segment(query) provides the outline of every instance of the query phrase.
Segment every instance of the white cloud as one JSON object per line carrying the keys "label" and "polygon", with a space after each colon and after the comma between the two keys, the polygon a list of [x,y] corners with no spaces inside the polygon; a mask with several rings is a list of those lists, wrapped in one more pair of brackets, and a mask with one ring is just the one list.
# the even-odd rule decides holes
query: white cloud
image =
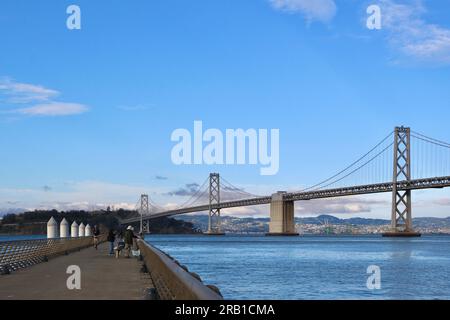
{"label": "white cloud", "polygon": [[[0,188],[0,207],[11,207],[14,202],[14,207],[32,209],[36,208],[65,210],[76,209],[92,210],[97,209],[104,209],[108,206],[127,209],[135,208],[139,201],[140,195],[144,193],[149,194],[152,201],[157,203],[165,210],[171,210],[179,207],[181,203],[175,202],[171,197],[161,196],[167,193],[167,188],[135,186],[97,181],[81,181],[77,182],[67,182],[62,185],[52,184],[51,191],[41,187],[33,189],[16,189]],[[352,197],[350,198],[340,198],[324,200],[302,201],[295,202],[296,214],[303,215],[312,215],[330,213],[354,214],[371,212],[373,207],[390,205],[386,201],[361,197]],[[270,205],[254,206],[223,209],[221,214],[245,217],[257,216],[270,217]]]}
{"label": "white cloud", "polygon": [[426,13],[426,9],[420,0],[415,1],[411,4],[400,4],[390,0],[380,0],[380,4],[382,16],[382,27],[389,32],[389,40],[392,46],[407,56],[425,62],[450,63],[450,29],[445,28],[438,25],[427,22],[422,16]]}
{"label": "white cloud", "polygon": [[91,209],[104,208],[111,206],[126,208],[134,208],[139,198],[140,194],[150,191],[158,192],[161,190],[142,187],[96,181],[81,181],[77,182],[69,182],[62,185],[52,184],[52,191],[47,191],[41,187],[33,188],[0,188],[0,207],[12,207],[11,203],[13,202],[15,207],[31,209],[38,208],[67,210],[70,209]]}
{"label": "white cloud", "polygon": [[42,86],[24,83],[15,82],[8,78],[0,79],[0,93],[4,94],[7,98],[7,102],[14,103],[26,103],[38,101],[47,101],[52,98],[57,96],[60,94],[58,91],[46,88]]}
{"label": "white cloud", "polygon": [[328,22],[332,20],[336,14],[337,8],[334,0],[270,0],[271,5],[276,9],[286,12],[295,13],[300,13],[304,15],[308,22],[311,22],[316,20],[322,22]]}
{"label": "white cloud", "polygon": [[13,112],[19,113],[24,115],[35,116],[63,116],[79,114],[86,112],[88,109],[85,105],[74,103],[52,102],[45,104],[40,104],[30,107],[23,108],[17,109]]}
{"label": "white cloud", "polygon": [[296,212],[300,214],[353,214],[370,213],[375,206],[387,206],[390,204],[387,202],[382,200],[378,200],[366,199],[359,197],[353,197],[349,198],[336,198],[299,202],[296,208]]}
{"label": "white cloud", "polygon": [[88,111],[88,107],[82,104],[76,103],[54,101],[54,98],[60,95],[61,92],[38,85],[16,82],[9,78],[0,78],[0,105],[3,103],[7,103],[10,108],[2,113],[11,114],[17,114],[31,116],[65,116],[79,114]]}
{"label": "white cloud", "polygon": [[136,209],[136,205],[131,203],[124,202],[114,203],[92,203],[85,201],[80,202],[67,202],[45,203],[41,203],[37,208],[27,209],[30,210],[38,209],[43,210],[50,210],[55,209],[60,211],[81,210],[89,211],[98,210],[105,210],[109,207],[113,209],[117,209],[134,210]]}
{"label": "white cloud", "polygon": [[221,213],[224,216],[248,217],[269,217],[270,215],[270,206],[268,205],[261,205],[259,206],[240,207],[223,209],[222,208]]}
{"label": "white cloud", "polygon": [[[88,210],[105,209],[109,206],[116,208],[132,209],[139,205],[140,195],[144,193],[149,194],[151,200],[165,210],[177,209],[183,201],[176,202],[170,197],[161,196],[169,192],[168,187],[160,187],[138,186],[97,181],[78,181],[80,182],[52,183],[51,190],[47,190],[41,186],[34,188],[0,188],[0,213],[15,212],[21,207],[25,210],[42,209],[53,209],[64,210],[79,209]],[[391,206],[391,197],[388,193],[379,195],[361,196],[304,201],[296,201],[295,206],[295,216],[316,216],[322,214],[331,214],[340,217],[362,216],[367,217],[389,219]],[[429,191],[423,194],[417,191],[414,197],[414,217],[424,216],[449,217],[450,197],[446,194],[436,198],[435,191]],[[223,209],[221,214],[228,216],[253,217],[270,217],[270,205],[254,206]]]}
{"label": "white cloud", "polygon": [[450,198],[441,198],[439,199],[438,199],[434,201],[433,200],[433,204],[436,204],[442,206],[450,207]]}
{"label": "white cloud", "polygon": [[[386,208],[390,208],[390,202],[382,200],[365,198],[363,197],[351,197],[349,198],[336,198],[305,201],[297,201],[295,204],[295,215],[312,216],[324,214],[346,214],[350,215],[359,214],[372,213],[376,207]],[[268,217],[270,216],[270,205],[262,205],[260,206],[241,207],[233,208],[223,209],[221,214],[230,216],[251,217],[251,216]]]}

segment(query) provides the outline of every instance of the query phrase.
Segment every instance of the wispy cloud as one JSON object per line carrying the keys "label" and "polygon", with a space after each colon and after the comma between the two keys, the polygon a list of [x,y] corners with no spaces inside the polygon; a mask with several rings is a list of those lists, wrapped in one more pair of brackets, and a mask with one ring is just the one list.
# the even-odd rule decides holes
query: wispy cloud
{"label": "wispy cloud", "polygon": [[[387,201],[357,197],[351,198],[338,198],[296,202],[295,207],[295,214],[302,216],[314,216],[324,214],[346,214],[350,215],[372,213],[376,207],[389,207],[390,203]],[[223,209],[222,215],[253,217],[269,217],[270,208],[267,204],[262,206],[231,208]]]}
{"label": "wispy cloud", "polygon": [[440,198],[442,199],[438,199],[434,201],[433,200],[433,204],[436,204],[440,206],[450,206],[450,198]]}
{"label": "wispy cloud", "polygon": [[109,207],[115,209],[136,210],[135,204],[125,202],[113,203],[92,203],[85,201],[81,201],[79,202],[57,202],[41,203],[37,208],[27,209],[30,210],[36,209],[45,210],[51,210],[53,209],[61,211],[80,210],[91,211],[100,210],[104,210]]}
{"label": "wispy cloud", "polygon": [[35,85],[31,84],[14,82],[14,81],[8,78],[0,78],[0,91],[6,98],[6,102],[13,103],[27,103],[39,101],[47,101],[61,94],[55,90],[49,89],[39,85]]}
{"label": "wispy cloud", "polygon": [[85,112],[89,109],[85,105],[74,103],[53,102],[45,104],[39,104],[31,107],[21,108],[13,110],[13,112],[25,115],[34,116],[63,116],[80,114]]}
{"label": "wispy cloud", "polygon": [[43,86],[26,83],[17,82],[9,78],[4,77],[0,79],[0,104],[7,104],[9,108],[1,113],[31,116],[65,116],[79,114],[88,111],[88,107],[82,104],[56,101],[53,99],[60,95],[59,91],[47,88]]}
{"label": "wispy cloud", "polygon": [[196,183],[188,183],[190,184],[186,184],[185,187],[179,188],[173,191],[168,192],[167,195],[174,196],[192,196],[198,192],[200,185]]}
{"label": "wispy cloud", "polygon": [[424,16],[427,12],[426,8],[421,0],[413,1],[407,4],[397,2],[390,0],[380,0],[379,4],[382,12],[382,27],[389,33],[388,38],[391,45],[405,55],[416,60],[427,62],[445,63],[446,64],[450,63],[450,29],[426,21]]}
{"label": "wispy cloud", "polygon": [[157,180],[168,180],[168,177],[163,176],[159,175],[156,175],[155,178]]}
{"label": "wispy cloud", "polygon": [[[190,196],[196,193],[199,187],[197,183],[188,184],[184,187],[171,192],[170,188],[158,186],[136,186],[97,181],[68,181],[59,185],[41,186],[34,189],[18,188],[0,188],[0,212],[11,212],[23,208],[30,210],[37,208],[66,210],[75,209],[94,210],[109,207],[134,209],[141,194],[148,194],[154,203],[167,210],[179,208],[181,204],[185,204],[186,197]],[[370,216],[387,219],[389,215],[391,204],[389,195],[380,195],[376,196],[361,196],[305,201],[299,201],[295,203],[296,216],[314,216],[322,214],[345,215],[352,216],[366,214]],[[415,216],[434,216],[447,217],[450,204],[450,197],[443,195],[439,198],[429,197],[418,194],[415,203]],[[269,217],[270,209],[269,205],[254,206],[223,209],[222,215],[251,216]],[[208,204],[208,198],[207,194],[194,204]],[[222,189],[221,196],[222,201],[227,201],[227,191]],[[281,188],[270,188],[276,190]]]}
{"label": "wispy cloud", "polygon": [[[207,188],[202,188],[200,191],[200,185],[196,183],[190,183],[182,187],[168,192],[162,195],[171,196],[185,197],[190,196],[196,196],[194,202],[198,204],[206,204],[208,201],[209,192],[208,194]],[[223,185],[221,186],[220,195],[221,201],[225,201],[236,200],[255,196],[246,192],[245,189],[229,186]]]}
{"label": "wispy cloud", "polygon": [[318,21],[326,23],[332,20],[336,14],[337,8],[334,0],[269,0],[273,8],[284,12],[293,13],[299,13],[303,15],[309,23],[313,21]]}
{"label": "wispy cloud", "polygon": [[78,209],[90,210],[91,209],[104,209],[108,206],[113,206],[116,208],[135,208],[136,202],[141,194],[145,193],[152,194],[152,192],[161,192],[160,188],[156,188],[118,184],[99,181],[75,181],[71,182],[67,182],[62,185],[45,185],[35,188],[4,188],[0,187],[0,208],[23,208],[30,210],[37,208],[46,209],[57,209],[61,210]]}
{"label": "wispy cloud", "polygon": [[303,214],[344,214],[367,213],[371,212],[374,206],[382,205],[386,206],[389,204],[387,201],[377,200],[372,200],[361,198],[331,198],[333,199],[315,200],[304,202],[299,203],[296,207],[296,212]]}

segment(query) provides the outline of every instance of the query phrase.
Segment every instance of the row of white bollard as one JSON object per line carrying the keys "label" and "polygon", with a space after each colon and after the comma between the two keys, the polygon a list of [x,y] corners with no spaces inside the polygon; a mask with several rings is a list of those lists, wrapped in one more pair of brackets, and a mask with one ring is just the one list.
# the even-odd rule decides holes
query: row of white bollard
{"label": "row of white bollard", "polygon": [[82,222],[79,226],[75,220],[70,227],[70,235],[69,232],[69,225],[68,221],[64,218],[61,222],[59,226],[59,231],[58,228],[58,224],[54,217],[51,217],[47,224],[47,238],[49,239],[58,238],[58,236],[61,238],[66,238],[73,237],[71,238],[82,237],[87,237],[92,236],[92,230],[89,224],[85,226]]}

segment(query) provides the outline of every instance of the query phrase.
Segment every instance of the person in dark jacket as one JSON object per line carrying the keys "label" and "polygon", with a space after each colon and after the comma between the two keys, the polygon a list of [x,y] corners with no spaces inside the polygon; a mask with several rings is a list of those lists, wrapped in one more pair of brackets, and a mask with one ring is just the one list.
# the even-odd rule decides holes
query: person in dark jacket
{"label": "person in dark jacket", "polygon": [[110,250],[109,254],[112,255],[114,254],[114,249],[115,237],[115,233],[113,229],[110,229],[107,238],[107,240],[110,244]]}
{"label": "person in dark jacket", "polygon": [[94,239],[94,246],[97,251],[99,241],[100,231],[99,227],[96,225],[95,224],[93,233]]}
{"label": "person in dark jacket", "polygon": [[125,244],[126,258],[130,258],[130,253],[132,249],[133,245],[134,238],[137,238],[134,234],[132,226],[128,226],[125,232],[124,233],[124,240]]}

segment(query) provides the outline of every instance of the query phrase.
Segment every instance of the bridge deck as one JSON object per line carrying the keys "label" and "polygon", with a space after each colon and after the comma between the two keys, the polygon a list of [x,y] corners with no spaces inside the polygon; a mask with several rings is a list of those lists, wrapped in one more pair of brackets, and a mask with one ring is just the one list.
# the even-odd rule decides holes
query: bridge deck
{"label": "bridge deck", "polygon": [[[80,299],[85,300],[114,300],[123,299],[130,300],[143,299],[145,288],[152,287],[152,282],[148,274],[140,272],[142,263],[134,258],[126,259],[122,257],[118,259],[108,255],[108,242],[100,245],[97,252],[94,248],[88,248],[68,255],[55,258],[47,262],[41,263],[25,269],[20,270],[9,275],[0,276],[0,300],[12,299],[27,300],[31,299],[50,300]],[[71,265],[78,265],[81,270],[81,290],[68,290],[66,283],[70,274],[66,274],[67,267]]]}

